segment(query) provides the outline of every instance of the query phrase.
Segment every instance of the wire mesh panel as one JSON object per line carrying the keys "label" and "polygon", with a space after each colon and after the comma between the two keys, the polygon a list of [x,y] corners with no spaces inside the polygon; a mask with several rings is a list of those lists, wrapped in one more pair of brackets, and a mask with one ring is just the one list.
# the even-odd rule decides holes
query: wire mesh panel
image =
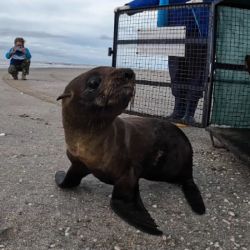
{"label": "wire mesh panel", "polygon": [[240,128],[250,128],[250,75],[245,64],[248,57],[250,58],[250,9],[246,9],[227,6],[217,6],[217,17],[216,40],[214,82],[213,101],[211,121],[212,125],[222,125],[227,127]]}
{"label": "wire mesh panel", "polygon": [[128,108],[127,112],[135,114],[158,117],[200,126],[204,125],[206,119],[204,110],[206,107],[206,94],[209,70],[209,59],[210,23],[210,4],[187,4],[185,5],[173,5],[142,9],[122,11],[116,13],[116,28],[114,42],[114,55],[113,66],[120,67],[128,67],[133,69],[136,74],[136,94],[134,100]]}

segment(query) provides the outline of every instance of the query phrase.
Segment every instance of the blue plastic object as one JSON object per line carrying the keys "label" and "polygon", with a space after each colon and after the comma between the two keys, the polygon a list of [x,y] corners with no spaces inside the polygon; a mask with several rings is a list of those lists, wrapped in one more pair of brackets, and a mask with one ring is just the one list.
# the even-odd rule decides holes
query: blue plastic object
{"label": "blue plastic object", "polygon": [[[164,27],[168,25],[168,11],[166,10],[159,10],[157,16],[157,27]],[[165,5],[169,5],[169,0],[160,0],[159,3],[160,6]]]}

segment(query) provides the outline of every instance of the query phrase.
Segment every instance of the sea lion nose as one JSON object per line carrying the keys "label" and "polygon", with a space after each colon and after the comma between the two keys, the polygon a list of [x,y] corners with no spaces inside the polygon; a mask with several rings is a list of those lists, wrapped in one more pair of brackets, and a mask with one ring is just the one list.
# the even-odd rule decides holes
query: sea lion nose
{"label": "sea lion nose", "polygon": [[123,77],[128,80],[130,80],[134,78],[135,76],[135,74],[132,69],[124,69],[123,73]]}

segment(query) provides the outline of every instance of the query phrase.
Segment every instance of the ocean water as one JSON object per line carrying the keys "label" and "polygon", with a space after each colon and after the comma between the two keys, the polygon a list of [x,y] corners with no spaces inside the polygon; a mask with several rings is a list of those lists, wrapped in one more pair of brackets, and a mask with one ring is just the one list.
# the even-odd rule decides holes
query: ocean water
{"label": "ocean water", "polygon": [[[97,65],[93,65],[77,64],[61,63],[53,62],[36,62],[32,61],[31,63],[31,67],[34,68],[92,68],[96,66]],[[0,60],[0,69],[3,68],[3,69],[8,68],[9,64],[9,60]]]}

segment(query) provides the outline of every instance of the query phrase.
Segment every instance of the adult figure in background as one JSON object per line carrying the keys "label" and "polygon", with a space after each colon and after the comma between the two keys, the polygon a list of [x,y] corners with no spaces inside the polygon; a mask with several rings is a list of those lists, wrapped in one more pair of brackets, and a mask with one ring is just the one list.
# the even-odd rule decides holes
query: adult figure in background
{"label": "adult figure in background", "polygon": [[[168,118],[179,120],[181,119],[190,124],[195,123],[194,116],[199,100],[203,95],[203,89],[205,81],[206,81],[205,76],[207,56],[207,44],[197,43],[187,43],[185,46],[185,57],[169,56],[168,62],[171,81],[171,85],[172,93],[175,97],[175,101],[173,113]],[[207,38],[208,34],[209,18],[208,8],[203,7],[199,8],[186,8],[167,10],[159,10],[157,24],[158,27],[172,26],[186,26],[186,39],[197,38]],[[204,2],[211,2],[214,0],[193,0],[189,1],[183,0],[134,0],[119,9],[126,9],[144,7],[148,7],[160,5],[177,4]]]}
{"label": "adult figure in background", "polygon": [[9,59],[10,59],[10,65],[8,71],[16,81],[18,78],[18,72],[21,71],[22,73],[22,80],[26,80],[26,75],[29,74],[29,70],[31,55],[29,49],[24,47],[25,41],[22,37],[16,37],[14,41],[14,47],[11,48],[6,54],[6,58]]}

